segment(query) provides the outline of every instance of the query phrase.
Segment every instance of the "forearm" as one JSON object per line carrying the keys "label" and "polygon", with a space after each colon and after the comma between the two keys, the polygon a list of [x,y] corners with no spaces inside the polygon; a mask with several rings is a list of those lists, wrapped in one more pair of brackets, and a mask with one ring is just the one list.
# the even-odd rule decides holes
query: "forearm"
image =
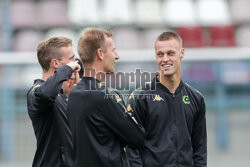
{"label": "forearm", "polygon": [[55,71],[54,75],[53,75],[47,79],[47,81],[38,88],[36,89],[35,94],[39,99],[47,101],[48,100],[55,99],[62,87],[62,83],[67,80],[71,77],[73,71],[69,66],[65,65],[59,68]]}

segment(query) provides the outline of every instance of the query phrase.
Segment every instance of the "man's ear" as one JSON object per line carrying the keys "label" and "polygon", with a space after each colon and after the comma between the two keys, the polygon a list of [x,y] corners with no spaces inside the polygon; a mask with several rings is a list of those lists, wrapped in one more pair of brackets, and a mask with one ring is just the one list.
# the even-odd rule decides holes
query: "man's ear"
{"label": "man's ear", "polygon": [[102,60],[104,59],[103,51],[100,47],[97,51],[97,55],[96,53],[97,59]]}
{"label": "man's ear", "polygon": [[181,50],[181,59],[184,57],[185,53],[185,49],[183,47]]}
{"label": "man's ear", "polygon": [[50,64],[50,68],[54,68],[55,69],[59,68],[59,63],[57,59],[52,59]]}

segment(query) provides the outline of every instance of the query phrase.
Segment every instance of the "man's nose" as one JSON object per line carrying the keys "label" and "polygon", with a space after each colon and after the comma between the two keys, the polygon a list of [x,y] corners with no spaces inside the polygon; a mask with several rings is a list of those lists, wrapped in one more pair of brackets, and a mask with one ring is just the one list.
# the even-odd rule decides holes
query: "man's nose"
{"label": "man's nose", "polygon": [[118,54],[117,53],[116,51],[115,54],[115,60],[118,60],[120,58]]}
{"label": "man's nose", "polygon": [[169,56],[166,54],[163,55],[163,60],[164,62],[169,61]]}

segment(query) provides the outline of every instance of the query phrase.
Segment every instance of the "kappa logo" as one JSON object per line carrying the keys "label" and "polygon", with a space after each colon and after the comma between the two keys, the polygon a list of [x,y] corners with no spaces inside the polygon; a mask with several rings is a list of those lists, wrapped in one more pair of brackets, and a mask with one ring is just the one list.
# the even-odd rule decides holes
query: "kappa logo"
{"label": "kappa logo", "polygon": [[164,101],[162,97],[159,96],[161,95],[155,95],[154,99],[152,100],[155,101]]}
{"label": "kappa logo", "polygon": [[188,95],[184,95],[183,98],[184,105],[185,104],[190,104],[189,98]]}
{"label": "kappa logo", "polygon": [[133,113],[133,110],[130,104],[128,104],[127,107],[127,111],[132,111]]}

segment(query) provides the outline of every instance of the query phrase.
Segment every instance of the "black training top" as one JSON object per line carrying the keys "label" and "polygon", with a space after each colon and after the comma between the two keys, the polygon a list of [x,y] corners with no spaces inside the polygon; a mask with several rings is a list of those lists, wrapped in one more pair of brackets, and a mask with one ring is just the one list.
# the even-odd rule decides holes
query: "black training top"
{"label": "black training top", "polygon": [[67,96],[61,89],[63,81],[67,80],[71,77],[73,70],[69,66],[65,65],[56,70],[53,76],[49,77],[46,82],[40,79],[34,81],[33,87],[28,91],[27,98],[27,103],[28,113],[31,119],[37,141],[37,148],[33,162],[33,167],[71,167],[73,162],[72,157],[72,135],[68,125],[66,113],[67,100]]}
{"label": "black training top", "polygon": [[75,158],[74,167],[122,167],[127,166],[126,156],[124,158],[124,146],[127,144],[134,148],[138,148],[144,145],[144,133],[140,126],[135,123],[131,117],[127,114],[127,110],[121,97],[115,90],[101,86],[101,83],[96,79],[89,77],[83,77],[76,87],[73,88],[70,94],[68,106],[69,116],[69,124],[72,130],[74,156]]}
{"label": "black training top", "polygon": [[205,107],[204,99],[200,93],[192,87],[181,81],[179,86],[173,95],[165,86],[161,84],[157,78],[154,78],[153,80],[140,90],[135,90],[131,95],[126,108],[130,108],[129,112],[131,112],[136,118],[140,120],[145,129],[146,136],[144,148],[137,150],[127,149],[128,157],[131,167],[138,167],[143,165],[143,167],[206,167],[207,161],[207,141],[206,130]]}

